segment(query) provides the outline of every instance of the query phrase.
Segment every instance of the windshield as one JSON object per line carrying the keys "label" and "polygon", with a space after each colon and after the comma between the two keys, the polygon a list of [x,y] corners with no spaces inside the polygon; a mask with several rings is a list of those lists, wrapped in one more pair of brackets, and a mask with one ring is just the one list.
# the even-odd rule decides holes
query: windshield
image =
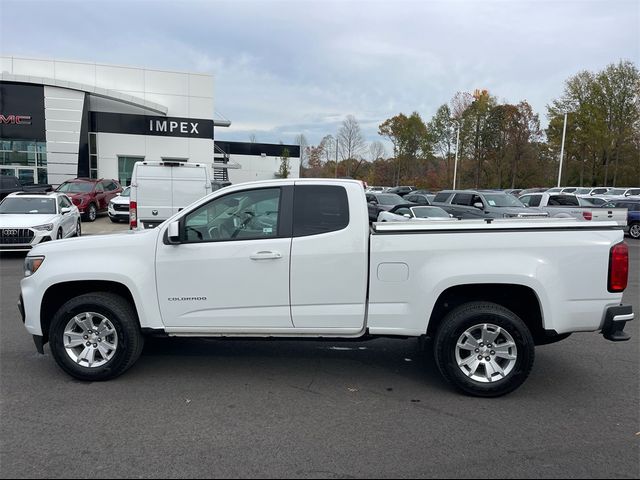
{"label": "windshield", "polygon": [[611,195],[624,195],[626,191],[625,189],[613,189],[606,194]]}
{"label": "windshield", "polygon": [[574,193],[577,195],[585,195],[590,193],[592,189],[588,188],[578,188]]}
{"label": "windshield", "polygon": [[431,218],[435,217],[450,218],[446,211],[438,207],[431,207],[425,206],[427,207],[412,207],[411,209],[414,214],[416,218]]}
{"label": "windshield", "polygon": [[85,182],[79,183],[70,182],[68,183],[64,183],[58,187],[57,191],[69,193],[87,193],[91,192],[93,188],[93,184],[89,183],[83,183]]}
{"label": "windshield", "polygon": [[49,198],[29,198],[7,197],[0,205],[0,214],[56,214],[56,206],[55,199]]}
{"label": "windshield", "polygon": [[127,187],[122,191],[121,196],[122,197],[129,197],[130,195],[130,193],[131,187]]}
{"label": "windshield", "polygon": [[483,194],[489,206],[496,207],[524,207],[524,205],[521,201],[514,197],[510,195],[504,194]]}
{"label": "windshield", "polygon": [[557,188],[552,188],[546,191],[546,193],[558,193],[562,191],[562,188],[559,188],[555,187]]}
{"label": "windshield", "polygon": [[382,194],[376,196],[378,202],[383,205],[397,205],[401,204],[406,203],[404,199],[398,195],[394,194]]}

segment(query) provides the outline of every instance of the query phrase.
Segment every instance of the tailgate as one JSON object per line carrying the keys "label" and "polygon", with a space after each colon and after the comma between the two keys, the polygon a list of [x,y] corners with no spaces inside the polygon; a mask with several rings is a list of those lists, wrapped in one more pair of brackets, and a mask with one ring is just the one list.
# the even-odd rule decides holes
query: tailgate
{"label": "tailgate", "polygon": [[627,209],[623,208],[594,208],[592,211],[593,216],[591,221],[611,221],[616,222],[620,226],[627,226]]}

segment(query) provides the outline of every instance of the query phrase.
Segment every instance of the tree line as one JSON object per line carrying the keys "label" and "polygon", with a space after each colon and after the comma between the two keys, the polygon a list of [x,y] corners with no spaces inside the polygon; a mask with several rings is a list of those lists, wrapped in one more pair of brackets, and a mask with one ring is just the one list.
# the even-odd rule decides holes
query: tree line
{"label": "tree line", "polygon": [[[440,106],[430,120],[424,121],[418,112],[408,114],[400,113],[383,121],[378,128],[379,135],[391,142],[392,152],[387,153],[382,141],[366,142],[356,117],[348,115],[335,136],[327,135],[316,145],[306,145],[304,134],[295,138],[302,151],[301,177],[350,177],[364,180],[373,185],[413,185],[424,188],[439,189],[452,187],[455,174],[457,188],[524,188],[536,186],[554,186],[557,182],[565,112],[567,117],[562,178],[562,185],[581,186],[640,186],[640,72],[631,61],[621,61],[598,72],[582,71],[566,80],[563,93],[545,108],[549,126],[543,131],[539,116],[525,99],[516,104],[502,103],[488,91],[459,92],[447,103]],[[456,147],[458,156],[457,170],[455,166]]]}

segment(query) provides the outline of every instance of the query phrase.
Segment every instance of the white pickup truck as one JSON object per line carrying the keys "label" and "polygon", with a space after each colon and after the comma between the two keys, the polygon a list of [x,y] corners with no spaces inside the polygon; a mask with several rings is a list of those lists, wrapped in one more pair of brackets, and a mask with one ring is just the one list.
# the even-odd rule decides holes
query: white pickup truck
{"label": "white pickup truck", "polygon": [[623,231],[611,223],[594,224],[572,220],[492,220],[379,223],[370,228],[363,184],[348,180],[311,180],[289,179],[235,185],[218,190],[174,215],[156,229],[52,242],[35,248],[26,258],[19,305],[27,329],[41,354],[47,341],[55,360],[66,373],[83,380],[104,380],[116,377],[132,366],[141,353],[145,336],[348,338],[353,340],[380,337],[432,337],[435,359],[442,374],[452,385],[469,394],[488,397],[506,394],[525,382],[534,362],[534,346],[561,340],[573,332],[601,332],[608,341],[628,340],[623,326],[634,317],[631,306],[620,305],[628,277],[628,250],[623,241]]}
{"label": "white pickup truck", "polygon": [[524,205],[538,209],[547,212],[550,218],[574,218],[581,220],[596,222],[606,221],[607,222],[613,222],[622,227],[627,227],[627,209],[623,208],[607,208],[597,207],[587,203],[584,199],[573,194],[557,193],[533,193],[520,196],[519,199]]}

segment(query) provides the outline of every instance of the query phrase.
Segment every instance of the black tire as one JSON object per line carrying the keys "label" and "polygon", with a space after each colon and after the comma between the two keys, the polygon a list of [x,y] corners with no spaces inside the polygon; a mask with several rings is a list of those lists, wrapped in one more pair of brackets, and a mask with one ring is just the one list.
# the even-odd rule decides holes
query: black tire
{"label": "black tire", "polygon": [[63,234],[62,229],[59,229],[57,232],[56,236],[56,240],[59,240],[63,238]]}
{"label": "black tire", "polygon": [[75,237],[81,237],[82,234],[82,230],[81,223],[80,219],[78,219],[76,227],[76,230]]}
{"label": "black tire", "polygon": [[640,222],[633,222],[629,227],[629,234],[631,238],[636,239],[640,239]]}
{"label": "black tire", "polygon": [[[57,311],[52,320],[49,333],[51,353],[60,367],[71,376],[84,381],[102,381],[116,378],[130,368],[140,356],[144,345],[144,338],[141,334],[136,315],[131,305],[123,298],[115,294],[104,292],[98,292],[78,296],[68,301]],[[97,313],[109,319],[117,334],[117,347],[114,354],[104,365],[96,367],[82,366],[75,362],[66,351],[64,344],[64,332],[67,325],[75,316],[85,312]]]}
{"label": "black tire", "polygon": [[91,203],[88,208],[85,218],[88,222],[93,222],[96,220],[97,216],[97,208],[95,204]]}
{"label": "black tire", "polygon": [[112,223],[120,223],[120,220],[118,218],[110,217],[109,217]]}
{"label": "black tire", "polygon": [[[499,305],[488,302],[471,302],[462,305],[451,311],[443,320],[435,336],[434,349],[435,360],[440,371],[446,380],[458,389],[467,394],[480,397],[498,397],[511,392],[519,387],[526,380],[533,366],[535,355],[535,344],[530,331],[524,322],[511,311]],[[511,336],[517,348],[517,355],[511,370],[504,377],[487,383],[473,379],[459,367],[456,357],[457,343],[464,333],[475,327],[490,324],[501,328]],[[478,367],[479,371],[488,371],[487,366]],[[476,352],[468,352],[475,360]]]}

